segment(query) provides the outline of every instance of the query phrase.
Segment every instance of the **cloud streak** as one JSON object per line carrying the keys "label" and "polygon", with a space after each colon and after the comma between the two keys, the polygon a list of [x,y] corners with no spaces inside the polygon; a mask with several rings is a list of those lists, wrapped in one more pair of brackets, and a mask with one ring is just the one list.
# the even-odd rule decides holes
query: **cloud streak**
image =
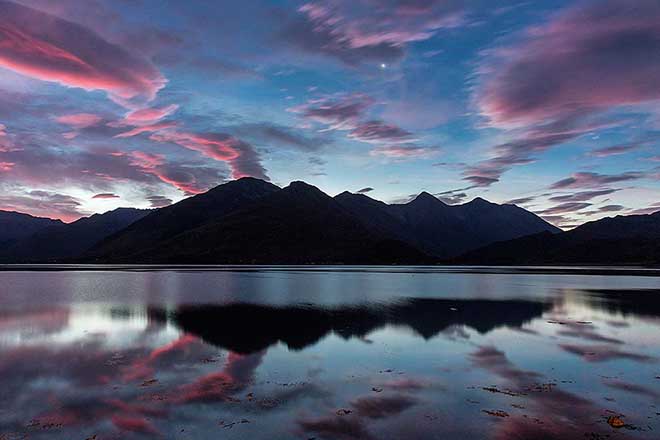
{"label": "cloud streak", "polygon": [[30,77],[45,81],[58,83],[68,87],[82,88],[89,91],[98,90],[105,91],[113,101],[129,107],[141,102],[148,102],[154,99],[158,91],[165,86],[166,80],[151,63],[132,54],[121,47],[108,42],[91,30],[82,26],[49,14],[5,0],[0,1],[0,66]]}
{"label": "cloud streak", "polygon": [[573,174],[569,177],[558,181],[554,183],[549,187],[552,189],[585,188],[602,187],[614,183],[630,181],[640,179],[646,177],[646,173],[638,171],[631,171],[618,174],[607,175],[591,172],[578,172]]}

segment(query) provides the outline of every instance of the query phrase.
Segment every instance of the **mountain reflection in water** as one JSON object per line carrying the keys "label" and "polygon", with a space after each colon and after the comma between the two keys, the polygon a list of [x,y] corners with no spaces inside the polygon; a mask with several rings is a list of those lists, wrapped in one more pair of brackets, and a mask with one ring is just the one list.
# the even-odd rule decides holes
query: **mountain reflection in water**
{"label": "mountain reflection in water", "polygon": [[[117,293],[90,300],[83,290],[68,298],[61,282],[53,281],[50,287],[63,290],[45,293],[41,301],[29,301],[28,290],[0,293],[9,299],[0,313],[0,439],[110,439],[185,438],[366,440],[375,439],[655,439],[660,428],[660,290],[639,287],[654,284],[648,276],[639,282],[629,277],[566,278],[540,275],[490,276],[475,283],[475,273],[453,278],[454,295],[383,295],[383,301],[370,300],[378,294],[366,291],[367,300],[313,302],[256,301],[261,292],[237,297],[224,285],[220,301],[212,302],[213,291],[195,293],[182,282],[177,299],[145,283],[139,283],[148,300],[123,301],[125,279]],[[280,270],[265,280],[245,271],[233,285],[283,285]],[[420,292],[419,286],[443,285],[445,274],[424,274],[424,282],[411,278],[409,292]],[[299,283],[306,274],[289,275]],[[405,278],[397,278],[395,286],[405,285]]]}
{"label": "mountain reflection in water", "polygon": [[241,353],[253,353],[282,341],[289,349],[300,350],[314,344],[332,332],[347,340],[353,337],[364,338],[370,333],[390,325],[409,328],[424,339],[430,339],[453,326],[465,326],[483,334],[501,326],[520,327],[527,322],[542,315],[549,307],[542,303],[514,300],[445,300],[424,298],[407,300],[388,305],[323,308],[311,306],[274,307],[246,304],[235,304],[224,306],[182,306],[171,314],[172,322],[186,332],[193,334],[218,347]]}

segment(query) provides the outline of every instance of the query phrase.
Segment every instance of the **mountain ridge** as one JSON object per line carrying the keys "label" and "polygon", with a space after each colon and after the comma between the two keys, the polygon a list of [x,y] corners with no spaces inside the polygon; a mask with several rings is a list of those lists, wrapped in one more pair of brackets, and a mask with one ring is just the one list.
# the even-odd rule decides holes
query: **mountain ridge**
{"label": "mountain ridge", "polygon": [[660,264],[660,211],[651,214],[608,217],[586,223],[568,231],[557,234],[540,233],[526,236],[511,240],[496,242],[469,252],[452,260],[454,264],[515,265],[562,264],[620,264],[625,265],[634,264],[655,266]]}
{"label": "mountain ridge", "polygon": [[435,263],[462,264],[554,264],[586,260],[578,256],[580,248],[594,247],[592,263],[616,261],[605,257],[608,247],[620,246],[622,262],[655,262],[655,241],[660,242],[660,213],[650,216],[619,216],[587,223],[571,231],[563,232],[531,212],[512,204],[496,204],[479,197],[461,205],[449,205],[427,192],[422,192],[408,203],[388,204],[365,195],[345,191],[333,197],[314,186],[297,180],[282,188],[257,178],[243,178],[228,182],[164,208],[149,210],[122,208],[69,223],[0,211],[0,226],[4,217],[33,224],[36,233],[6,242],[0,256],[1,262],[44,262],[154,264],[431,264]]}

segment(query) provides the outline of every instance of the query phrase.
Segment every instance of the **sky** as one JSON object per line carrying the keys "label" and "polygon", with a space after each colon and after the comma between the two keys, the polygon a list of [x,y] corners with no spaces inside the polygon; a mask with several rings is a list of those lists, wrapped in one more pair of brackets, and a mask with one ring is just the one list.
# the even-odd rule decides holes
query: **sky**
{"label": "sky", "polygon": [[660,209],[660,5],[657,0],[534,1],[376,0],[216,0],[0,0],[0,208],[70,221],[123,206],[162,207],[241,176],[254,176],[282,186],[301,179],[333,195],[349,189],[392,204],[407,201],[423,190],[452,205],[478,198],[521,206],[564,228],[611,215],[651,213]]}

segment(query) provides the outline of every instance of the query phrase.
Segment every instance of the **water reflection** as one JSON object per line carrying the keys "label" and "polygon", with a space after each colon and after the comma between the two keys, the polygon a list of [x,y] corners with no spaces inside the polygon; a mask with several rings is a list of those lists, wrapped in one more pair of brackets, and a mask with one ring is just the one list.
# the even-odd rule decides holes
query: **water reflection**
{"label": "water reflection", "polygon": [[[611,290],[590,287],[608,284],[607,280],[591,280],[581,289],[574,280],[520,275],[479,280],[450,280],[464,289],[440,296],[384,295],[382,300],[302,302],[256,301],[263,292],[233,302],[225,291],[215,303],[210,292],[176,294],[196,297],[179,302],[157,291],[147,292],[148,303],[118,301],[113,295],[97,300],[44,301],[8,300],[0,315],[0,439],[138,439],[142,438],[331,439],[475,438],[494,439],[655,439],[660,428],[660,310],[657,290],[636,288]],[[650,285],[648,276],[642,281],[630,281],[630,286]],[[411,280],[409,292],[421,285]],[[254,282],[239,279],[234,285]],[[624,285],[619,278],[609,284]]]}
{"label": "water reflection", "polygon": [[366,338],[368,334],[388,326],[396,326],[409,329],[424,339],[430,339],[453,326],[469,328],[483,334],[499,327],[520,327],[534,318],[541,316],[548,306],[542,303],[516,300],[444,300],[428,299],[409,299],[387,305],[323,308],[312,306],[274,307],[246,304],[235,304],[223,306],[198,306],[180,307],[170,315],[172,322],[186,332],[197,335],[210,344],[239,353],[250,353],[263,350],[279,342],[284,343],[289,349],[300,350],[316,343],[331,332],[345,339],[356,338]]}

